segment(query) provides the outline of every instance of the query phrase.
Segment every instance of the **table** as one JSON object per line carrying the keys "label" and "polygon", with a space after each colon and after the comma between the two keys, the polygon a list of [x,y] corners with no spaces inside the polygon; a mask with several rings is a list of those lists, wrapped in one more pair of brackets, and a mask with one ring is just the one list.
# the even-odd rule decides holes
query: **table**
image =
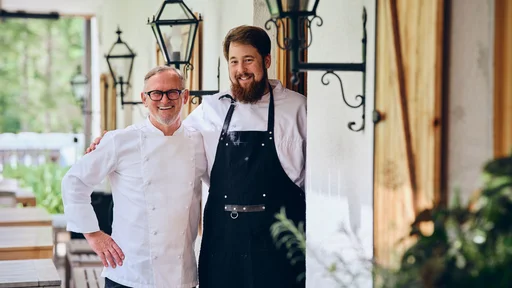
{"label": "table", "polygon": [[61,280],[52,259],[39,259],[37,260],[22,260],[0,261],[0,288],[9,287],[36,287],[57,288],[61,288]]}
{"label": "table", "polygon": [[0,260],[13,260],[34,259],[53,258],[53,241],[52,226],[26,226],[24,227],[0,227]]}
{"label": "table", "polygon": [[17,188],[19,189],[16,189],[16,197],[17,203],[21,203],[24,207],[30,206],[28,207],[35,207],[36,205],[36,199],[32,191],[25,189],[21,188]]}
{"label": "table", "polygon": [[52,226],[52,217],[45,209],[37,207],[25,207],[23,208],[4,208],[0,209],[0,227],[13,226]]}

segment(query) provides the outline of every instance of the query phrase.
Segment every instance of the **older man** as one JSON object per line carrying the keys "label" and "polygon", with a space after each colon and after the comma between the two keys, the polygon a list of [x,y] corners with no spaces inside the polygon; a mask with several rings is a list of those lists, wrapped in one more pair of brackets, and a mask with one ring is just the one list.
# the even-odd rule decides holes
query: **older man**
{"label": "older man", "polygon": [[[69,170],[62,181],[62,191],[68,231],[83,233],[90,245],[101,258],[105,267],[101,276],[107,277],[105,287],[192,287],[197,285],[197,264],[193,247],[197,234],[200,215],[201,179],[207,169],[201,134],[181,125],[181,110],[190,96],[184,86],[184,80],[180,71],[170,67],[161,66],[153,69],[146,75],[141,98],[150,115],[144,122],[107,133],[94,152],[86,155]],[[99,230],[96,217],[90,202],[92,189],[108,176],[112,187],[113,200],[115,204],[112,237]]]}

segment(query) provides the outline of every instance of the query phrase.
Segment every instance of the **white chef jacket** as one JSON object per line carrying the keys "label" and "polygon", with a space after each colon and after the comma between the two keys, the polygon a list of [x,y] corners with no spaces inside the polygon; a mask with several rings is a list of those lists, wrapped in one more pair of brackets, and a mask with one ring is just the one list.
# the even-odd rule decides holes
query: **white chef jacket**
{"label": "white chef jacket", "polygon": [[147,119],[143,123],[107,133],[94,151],[84,156],[67,172],[62,182],[62,192],[68,231],[83,233],[99,231],[99,227],[90,199],[93,188],[108,176],[111,184],[114,204],[114,216],[112,228],[112,237],[123,251],[125,258],[122,266],[104,268],[102,275],[120,284],[132,287],[150,288],[157,287],[192,287],[198,284],[194,243],[197,235],[200,212],[201,184],[200,177],[206,173],[206,160],[200,133],[183,125],[171,136],[166,136]]}
{"label": "white chef jacket", "polygon": [[[284,88],[279,80],[269,80],[273,90],[275,113],[274,129],[277,152],[282,167],[291,180],[298,186],[304,189],[305,175],[306,143],[307,126],[306,117],[306,98],[302,95],[291,90]],[[192,127],[202,133],[208,164],[208,175],[210,175],[214,161],[219,138],[231,102],[229,98],[218,99],[223,95],[228,94],[232,95],[231,91],[225,91],[214,95],[203,97],[203,102],[184,120],[183,125]],[[233,131],[267,131],[267,124],[270,93],[266,93],[261,100],[254,104],[237,103],[228,130]]]}

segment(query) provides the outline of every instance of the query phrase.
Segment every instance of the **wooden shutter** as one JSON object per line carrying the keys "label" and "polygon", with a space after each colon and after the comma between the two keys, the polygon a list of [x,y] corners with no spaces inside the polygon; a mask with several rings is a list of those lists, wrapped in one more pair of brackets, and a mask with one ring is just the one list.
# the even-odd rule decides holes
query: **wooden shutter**
{"label": "wooden shutter", "polygon": [[375,126],[374,207],[374,236],[375,256],[381,264],[396,264],[405,248],[409,245],[411,240],[399,243],[400,239],[408,235],[411,225],[417,212],[428,207],[441,200],[440,187],[441,106],[442,80],[444,0],[378,0],[377,50],[376,65],[376,108],[383,116],[383,120]]}
{"label": "wooden shutter", "polygon": [[115,130],[117,127],[116,115],[117,111],[117,102],[116,91],[114,83],[112,77],[108,73],[104,73],[100,75],[100,106],[101,120],[100,122],[102,131],[109,130],[107,131]]}
{"label": "wooden shutter", "polygon": [[495,5],[495,29],[494,78],[495,93],[494,94],[494,153],[495,157],[503,157],[512,153],[512,1],[508,0],[496,0]]}

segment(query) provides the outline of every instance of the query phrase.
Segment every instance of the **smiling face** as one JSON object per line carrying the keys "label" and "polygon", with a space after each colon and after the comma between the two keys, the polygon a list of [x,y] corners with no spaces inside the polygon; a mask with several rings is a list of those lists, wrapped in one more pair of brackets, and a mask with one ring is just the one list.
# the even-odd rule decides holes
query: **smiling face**
{"label": "smiling face", "polygon": [[149,96],[142,92],[141,97],[143,103],[149,110],[150,119],[153,124],[158,127],[159,125],[166,126],[179,125],[181,122],[181,108],[187,103],[189,95],[188,90],[184,90],[182,81],[177,73],[171,70],[166,70],[157,73],[151,76],[145,81],[144,90],[146,93],[153,90],[166,91],[172,90],[174,89],[183,90],[182,94],[175,100],[171,100],[164,94],[162,98],[158,101],[151,100]]}
{"label": "smiling face", "polygon": [[253,103],[258,101],[268,90],[268,81],[267,70],[270,66],[270,55],[263,57],[261,56],[256,48],[251,45],[232,42],[229,47],[228,60],[228,66],[233,96],[239,101],[243,103]]}

